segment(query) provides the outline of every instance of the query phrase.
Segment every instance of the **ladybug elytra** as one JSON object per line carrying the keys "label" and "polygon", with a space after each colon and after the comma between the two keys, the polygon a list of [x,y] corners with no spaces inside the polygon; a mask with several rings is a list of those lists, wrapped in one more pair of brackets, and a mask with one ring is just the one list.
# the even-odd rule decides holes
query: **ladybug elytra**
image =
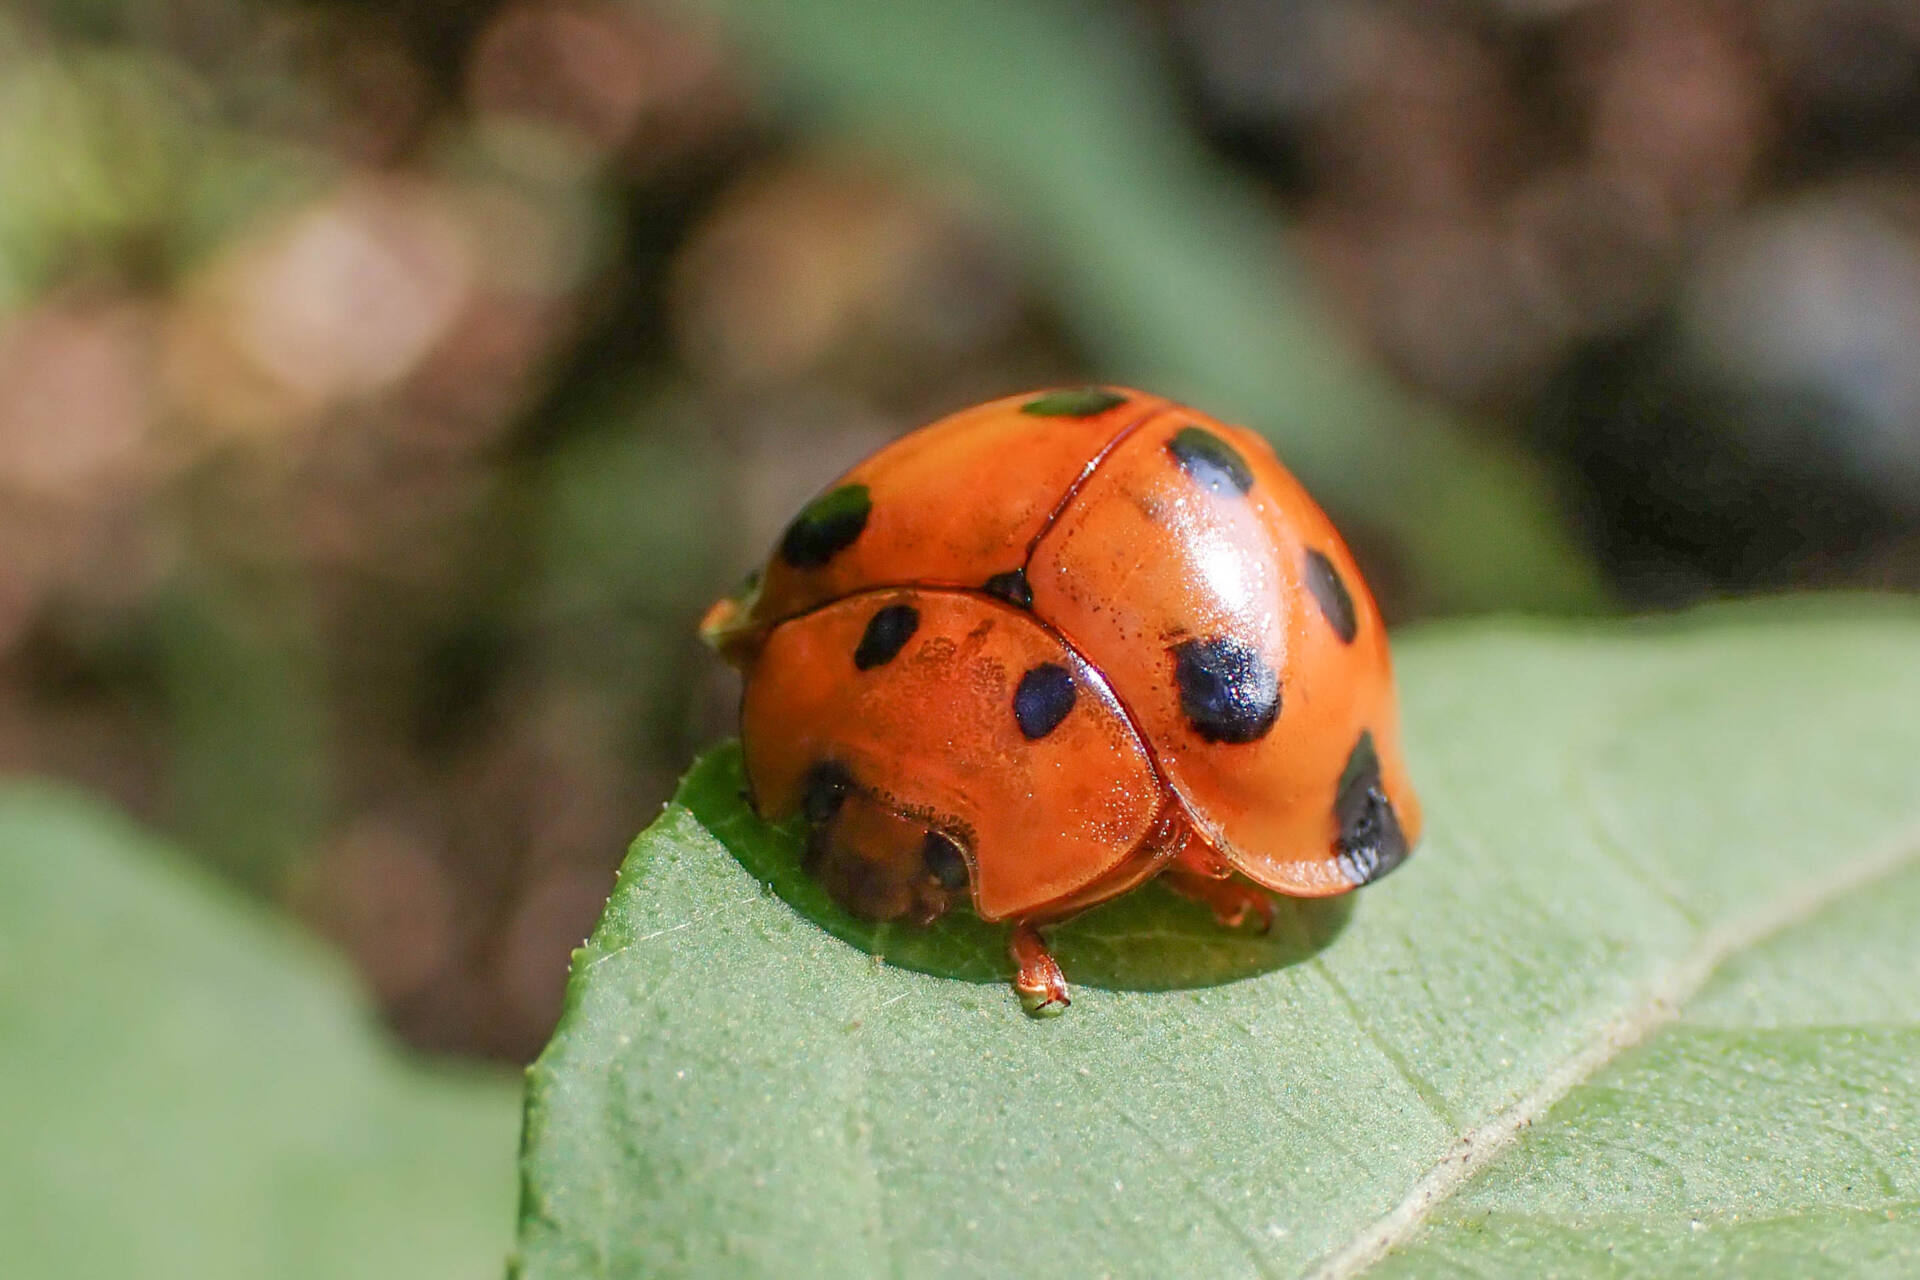
{"label": "ladybug elytra", "polygon": [[796,516],[750,592],[714,605],[701,632],[744,673],[741,732],[752,801],[765,819],[805,818],[807,868],[841,904],[860,917],[929,923],[957,904],[1010,926],[1016,988],[1030,1012],[1055,1013],[1068,1003],[1066,985],[1039,929],[1158,877],[1232,926],[1273,915],[1268,893],[1316,897],[1343,893],[1391,872],[1418,842],[1421,816],[1402,761],[1387,639],[1378,609],[1332,524],[1258,436],[1160,398],[1120,389],[1075,388],[1002,399],[961,412],[905,436],[855,466]]}

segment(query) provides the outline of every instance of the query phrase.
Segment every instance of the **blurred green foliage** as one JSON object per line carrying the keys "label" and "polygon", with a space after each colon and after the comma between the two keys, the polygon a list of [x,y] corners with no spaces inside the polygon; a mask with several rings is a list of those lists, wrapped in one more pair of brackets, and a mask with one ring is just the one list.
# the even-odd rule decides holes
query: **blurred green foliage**
{"label": "blurred green foliage", "polygon": [[118,260],[137,272],[170,274],[215,248],[265,211],[321,190],[339,166],[322,152],[230,126],[214,89],[187,67],[151,47],[112,44],[60,47],[26,39],[18,22],[0,14],[0,190],[0,306],[21,307],[78,269],[110,267]]}
{"label": "blurred green foliage", "polygon": [[1291,467],[1333,508],[1380,531],[1406,552],[1418,599],[1441,610],[1591,610],[1604,600],[1594,567],[1571,540],[1542,474],[1509,452],[1473,443],[1441,409],[1405,394],[1355,352],[1285,246],[1282,227],[1250,191],[1194,147],[1161,70],[1132,37],[1136,27],[1095,6],[907,0],[880,6],[845,0],[797,5],[773,0],[706,0],[740,33],[809,120],[887,143],[903,162],[935,181],[949,180],[956,165],[985,188],[987,203],[1019,233],[1032,271],[1055,295],[1102,377],[1186,399],[1265,432]]}
{"label": "blurred green foliage", "polygon": [[0,1225],[10,1274],[26,1277],[133,1276],[208,1280],[376,1275],[465,1278],[496,1272],[509,1242],[517,1081],[500,1072],[428,1070],[386,1043],[338,960],[114,814],[69,791],[16,784],[0,790],[0,1120],[8,1141],[0,1167]]}

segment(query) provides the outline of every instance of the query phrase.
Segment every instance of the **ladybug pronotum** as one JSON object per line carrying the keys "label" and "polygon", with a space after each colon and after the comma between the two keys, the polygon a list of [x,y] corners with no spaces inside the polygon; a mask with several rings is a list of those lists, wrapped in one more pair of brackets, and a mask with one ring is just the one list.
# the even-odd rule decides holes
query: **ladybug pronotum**
{"label": "ladybug pronotum", "polygon": [[1010,926],[1016,988],[1030,1012],[1058,1012],[1068,989],[1039,929],[1156,878],[1209,906],[1224,926],[1272,919],[1270,892],[1311,898],[1344,893],[1393,871],[1418,842],[1421,815],[1402,760],[1387,638],[1376,604],[1329,520],[1258,436],[1163,399],[1127,390],[1082,387],[1001,399],[956,414],[895,441],[846,473],[795,517],[751,590],[712,607],[701,633],[744,673],[741,727],[751,800],[765,819],[805,818],[807,868],[844,907],[863,918],[931,923],[957,903]]}

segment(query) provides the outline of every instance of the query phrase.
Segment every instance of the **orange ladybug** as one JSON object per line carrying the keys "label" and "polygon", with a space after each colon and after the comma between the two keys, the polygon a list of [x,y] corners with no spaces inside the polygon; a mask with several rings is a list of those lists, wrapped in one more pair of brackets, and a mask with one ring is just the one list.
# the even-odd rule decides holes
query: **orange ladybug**
{"label": "orange ladybug", "polygon": [[749,590],[710,609],[701,634],[744,673],[741,731],[752,802],[766,819],[805,818],[807,868],[843,906],[863,918],[928,923],[962,902],[987,921],[1009,921],[1016,989],[1031,1013],[1054,1013],[1069,1004],[1065,980],[1039,929],[1156,878],[1208,905],[1225,926],[1273,917],[1268,891],[1304,897],[1341,894],[1394,870],[1418,842],[1421,815],[1402,760],[1387,638],[1377,606],[1327,517],[1257,435],[1160,398],[1124,389],[1077,388],[1015,396],[966,410],[905,436],[858,464],[799,513]]}

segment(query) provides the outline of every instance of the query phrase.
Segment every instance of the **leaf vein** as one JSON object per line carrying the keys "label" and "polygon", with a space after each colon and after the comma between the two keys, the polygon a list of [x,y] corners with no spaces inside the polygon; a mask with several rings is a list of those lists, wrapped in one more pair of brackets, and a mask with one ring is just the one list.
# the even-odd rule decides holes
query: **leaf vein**
{"label": "leaf vein", "polygon": [[1427,1109],[1448,1130],[1457,1130],[1460,1122],[1448,1106],[1440,1091],[1414,1069],[1404,1054],[1374,1027],[1361,1006],[1319,956],[1310,962],[1346,1010],[1352,1022],[1387,1061]]}
{"label": "leaf vein", "polygon": [[1238,1222],[1211,1191],[1197,1182],[1186,1170],[1179,1159],[1164,1142],[1125,1108],[1116,1108],[1115,1113],[1125,1125],[1133,1130],[1166,1161],[1167,1167],[1174,1170],[1194,1201],[1201,1205],[1243,1248],[1255,1272],[1267,1280],[1277,1280],[1277,1274],[1269,1265],[1258,1242],[1247,1229]]}
{"label": "leaf vein", "polygon": [[1642,1000],[1609,1020],[1599,1032],[1511,1106],[1464,1133],[1408,1191],[1401,1201],[1309,1271],[1314,1280],[1339,1280],[1358,1275],[1415,1234],[1433,1208],[1444,1201],[1511,1145],[1526,1128],[1585,1080],[1679,1015],[1681,1007],[1729,960],[1851,895],[1920,862],[1920,824],[1911,824],[1902,837],[1818,879],[1800,883],[1751,913],[1706,931],[1681,960],[1647,987]]}

